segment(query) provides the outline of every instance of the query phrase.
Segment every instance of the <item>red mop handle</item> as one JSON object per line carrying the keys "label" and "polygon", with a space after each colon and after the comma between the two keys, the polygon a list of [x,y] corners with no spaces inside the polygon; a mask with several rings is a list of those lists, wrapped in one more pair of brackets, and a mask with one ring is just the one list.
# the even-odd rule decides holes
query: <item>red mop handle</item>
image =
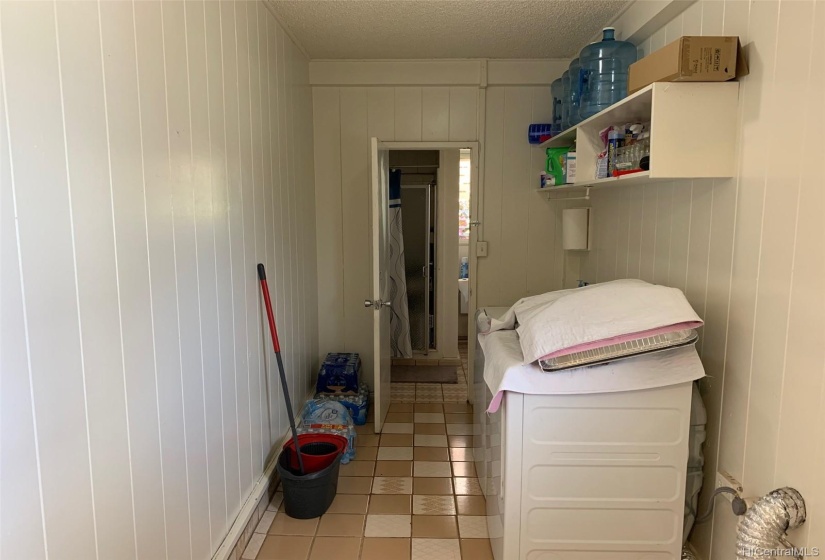
{"label": "red mop handle", "polygon": [[280,346],[274,319],[274,314],[272,310],[271,302],[266,277],[264,265],[260,263],[257,265],[258,275],[261,283],[268,320],[275,353],[280,353]]}

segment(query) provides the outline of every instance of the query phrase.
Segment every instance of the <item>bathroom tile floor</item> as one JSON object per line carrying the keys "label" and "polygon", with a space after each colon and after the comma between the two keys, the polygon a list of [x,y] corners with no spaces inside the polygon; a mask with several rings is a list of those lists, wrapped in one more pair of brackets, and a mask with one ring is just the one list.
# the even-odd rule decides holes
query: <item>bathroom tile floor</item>
{"label": "bathroom tile floor", "polygon": [[439,398],[433,397],[429,401],[392,402],[388,418],[391,432],[375,436],[372,420],[365,426],[358,427],[359,439],[356,460],[341,466],[338,494],[328,512],[319,519],[295,520],[286,515],[281,506],[282,495],[277,493],[242,557],[250,560],[492,560],[486,521],[486,506],[469,452],[472,417],[472,406],[464,402],[446,402],[442,391]]}
{"label": "bathroom tile floor", "polygon": [[441,383],[391,383],[391,402],[410,403],[442,402],[453,403],[467,403],[467,385],[468,363],[467,354],[469,342],[465,339],[461,339],[458,344],[462,366],[457,366],[457,383],[453,384]]}

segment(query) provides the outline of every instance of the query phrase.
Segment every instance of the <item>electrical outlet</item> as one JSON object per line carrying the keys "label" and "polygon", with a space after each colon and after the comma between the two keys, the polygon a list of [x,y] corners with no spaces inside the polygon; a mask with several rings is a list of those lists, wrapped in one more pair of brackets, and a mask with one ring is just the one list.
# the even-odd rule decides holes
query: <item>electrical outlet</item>
{"label": "electrical outlet", "polygon": [[[740,496],[743,496],[743,488],[740,482],[731,475],[731,474],[724,470],[719,470],[716,475],[716,488],[727,487],[732,488],[738,492]],[[724,492],[723,496],[727,501],[732,502],[733,500],[733,495]]]}
{"label": "electrical outlet", "polygon": [[476,244],[476,257],[486,257],[488,254],[488,245],[486,241],[478,241]]}

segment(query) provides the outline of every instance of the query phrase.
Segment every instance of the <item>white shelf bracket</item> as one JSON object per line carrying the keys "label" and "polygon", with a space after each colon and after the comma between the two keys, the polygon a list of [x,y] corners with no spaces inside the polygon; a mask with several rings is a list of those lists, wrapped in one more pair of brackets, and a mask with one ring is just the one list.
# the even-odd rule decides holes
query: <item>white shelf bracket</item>
{"label": "white shelf bracket", "polygon": [[544,193],[546,196],[547,200],[556,201],[574,201],[583,200],[590,201],[590,186],[585,187],[585,196],[581,197],[552,198],[550,196],[552,189],[548,189],[548,192]]}

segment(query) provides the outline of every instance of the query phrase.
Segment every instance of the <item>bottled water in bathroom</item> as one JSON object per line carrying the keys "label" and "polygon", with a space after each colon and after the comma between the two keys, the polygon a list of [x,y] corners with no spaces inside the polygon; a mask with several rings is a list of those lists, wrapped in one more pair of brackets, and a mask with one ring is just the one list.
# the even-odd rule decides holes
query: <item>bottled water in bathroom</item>
{"label": "bottled water in bathroom", "polygon": [[637,49],[631,42],[615,40],[615,28],[608,27],[603,30],[603,40],[583,47],[579,57],[581,67],[579,79],[581,86],[581,93],[579,114],[582,120],[592,116],[627,96],[628,67],[637,60]]}

